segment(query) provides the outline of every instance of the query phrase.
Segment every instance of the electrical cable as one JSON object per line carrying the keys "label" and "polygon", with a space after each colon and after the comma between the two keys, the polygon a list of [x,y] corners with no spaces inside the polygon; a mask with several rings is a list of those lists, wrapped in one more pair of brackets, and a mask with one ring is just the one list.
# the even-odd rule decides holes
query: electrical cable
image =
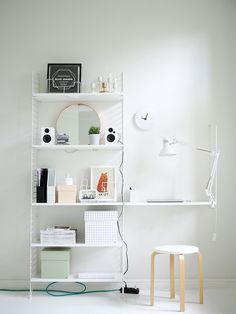
{"label": "electrical cable", "polygon": [[[129,266],[128,250],[128,246],[126,242],[124,240],[121,233],[120,229],[119,220],[122,215],[123,215],[124,209],[124,176],[123,172],[124,154],[124,150],[122,150],[122,154],[121,161],[119,168],[119,170],[121,177],[121,192],[122,208],[117,221],[117,226],[119,235],[121,240],[124,244],[125,246],[126,264],[126,268],[123,274],[124,275],[128,272]],[[119,132],[118,134],[119,136],[118,143],[121,143],[123,146],[123,142],[121,140],[121,136]]]}
{"label": "electrical cable", "polygon": [[[124,244],[125,246],[126,264],[126,268],[123,274],[124,275],[128,272],[129,266],[128,250],[128,246],[126,242],[124,240],[121,233],[120,229],[119,220],[122,216],[124,211],[124,176],[123,172],[124,156],[124,150],[122,150],[122,154],[121,161],[119,168],[119,170],[121,177],[121,194],[122,208],[120,213],[118,217],[117,224],[118,232],[121,240]],[[122,134],[118,133],[119,137],[118,142],[119,143],[123,145],[123,143],[121,140],[121,135]]]}
{"label": "electrical cable", "polygon": [[123,274],[124,275],[128,272],[129,266],[128,250],[128,246],[126,242],[124,240],[121,234],[120,230],[119,221],[117,221],[117,226],[119,235],[122,241],[125,245],[126,250],[125,255],[126,253],[126,268]]}
{"label": "electrical cable", "polygon": [[[86,290],[87,288],[85,284],[81,282],[74,282],[77,284],[82,286],[82,290],[78,291],[72,291],[53,289],[49,289],[50,287],[59,282],[53,282],[49,284],[48,284],[46,288],[44,289],[32,289],[32,291],[37,292],[45,292],[51,296],[60,297],[65,296],[76,295],[94,293],[100,293],[113,292],[120,291],[120,289],[116,289],[98,290]],[[0,293],[1,291],[6,292],[28,292],[31,290],[29,289],[8,289],[2,288],[4,289],[0,289]]]}

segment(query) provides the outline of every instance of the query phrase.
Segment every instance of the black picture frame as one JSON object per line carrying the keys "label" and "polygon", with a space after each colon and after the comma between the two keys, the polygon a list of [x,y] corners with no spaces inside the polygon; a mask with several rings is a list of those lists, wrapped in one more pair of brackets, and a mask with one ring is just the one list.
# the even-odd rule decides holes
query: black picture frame
{"label": "black picture frame", "polygon": [[47,92],[52,93],[79,93],[81,88],[81,76],[82,64],[80,63],[49,63],[47,66]]}

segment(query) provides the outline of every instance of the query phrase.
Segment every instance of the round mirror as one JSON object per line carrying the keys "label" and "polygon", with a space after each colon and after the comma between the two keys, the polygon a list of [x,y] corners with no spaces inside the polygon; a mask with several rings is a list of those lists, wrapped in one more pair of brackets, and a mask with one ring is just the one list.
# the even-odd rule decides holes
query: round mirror
{"label": "round mirror", "polygon": [[69,136],[69,145],[85,145],[89,144],[89,138],[88,133],[91,126],[100,127],[100,120],[98,114],[93,109],[86,105],[80,104],[71,105],[64,109],[60,114],[57,120],[56,125],[56,129],[58,134],[65,134]]}

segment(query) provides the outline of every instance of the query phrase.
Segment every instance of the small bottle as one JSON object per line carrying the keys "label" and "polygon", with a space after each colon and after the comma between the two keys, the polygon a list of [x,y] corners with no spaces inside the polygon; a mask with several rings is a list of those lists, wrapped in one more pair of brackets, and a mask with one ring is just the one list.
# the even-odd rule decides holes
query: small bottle
{"label": "small bottle", "polygon": [[102,88],[103,78],[104,77],[100,76],[98,78],[98,88],[99,92],[102,92]]}
{"label": "small bottle", "polygon": [[111,93],[113,92],[113,84],[112,75],[110,72],[108,75],[108,92]]}
{"label": "small bottle", "polygon": [[97,83],[93,82],[91,84],[91,91],[92,93],[96,93],[96,84]]}
{"label": "small bottle", "polygon": [[117,90],[117,86],[118,86],[116,77],[113,82],[113,92],[116,92]]}
{"label": "small bottle", "polygon": [[107,92],[107,82],[102,82],[102,86],[100,92],[100,93],[104,93]]}
{"label": "small bottle", "polygon": [[68,175],[70,174],[67,174],[65,178],[65,185],[73,185],[73,178]]}

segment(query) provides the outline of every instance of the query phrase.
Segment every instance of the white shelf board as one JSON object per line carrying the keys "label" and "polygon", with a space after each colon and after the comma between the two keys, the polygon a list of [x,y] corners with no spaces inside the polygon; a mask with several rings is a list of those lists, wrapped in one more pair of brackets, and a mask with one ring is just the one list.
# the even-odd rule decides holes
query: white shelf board
{"label": "white shelf board", "polygon": [[85,207],[83,206],[121,206],[124,204],[121,202],[87,202],[89,203],[86,202],[82,203],[32,203],[32,206],[49,207],[55,207],[60,206],[58,207],[77,206],[75,207],[79,206],[81,207],[81,206]]}
{"label": "white shelf board", "polygon": [[36,101],[43,102],[70,102],[70,103],[74,101],[75,102],[82,101],[87,102],[91,101],[92,102],[118,102],[122,100],[123,94],[124,93],[33,93],[33,97]]}
{"label": "white shelf board", "polygon": [[206,201],[188,201],[184,202],[149,202],[125,202],[125,206],[210,206],[211,204],[210,202]]}
{"label": "white shelf board", "polygon": [[154,203],[142,202],[124,202],[126,203],[118,202],[102,202],[82,203],[32,203],[32,206],[54,207],[59,206],[59,207],[70,206],[123,206],[121,205],[128,206],[210,206],[211,204],[210,202],[206,201],[195,201],[191,202],[190,201],[186,202],[158,202]]}
{"label": "white shelf board", "polygon": [[64,279],[58,278],[41,278],[40,275],[31,278],[31,282],[122,282],[122,273],[121,273],[119,274],[118,274],[112,278],[79,278],[78,275],[72,275],[68,278]]}
{"label": "white shelf board", "polygon": [[101,247],[120,247],[122,246],[122,242],[118,241],[120,242],[108,244],[88,244],[84,243],[66,244],[49,244],[33,243],[32,242],[31,247],[39,248],[52,247],[63,247],[78,248],[82,247],[80,248],[94,247],[92,248]]}
{"label": "white shelf board", "polygon": [[73,150],[82,151],[120,151],[123,149],[123,145],[119,144],[117,145],[50,145],[46,146],[40,145],[32,145],[32,148],[39,150],[54,150],[75,151]]}

